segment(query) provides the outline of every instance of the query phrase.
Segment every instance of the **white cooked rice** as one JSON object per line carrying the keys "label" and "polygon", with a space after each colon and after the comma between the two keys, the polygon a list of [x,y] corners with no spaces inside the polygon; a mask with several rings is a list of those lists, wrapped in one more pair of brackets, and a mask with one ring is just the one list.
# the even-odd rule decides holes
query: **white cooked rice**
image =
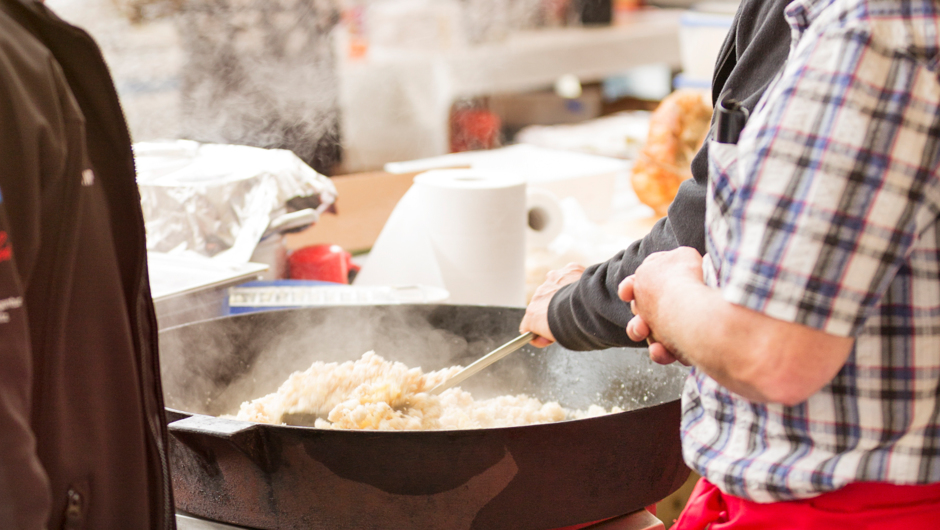
{"label": "white cooked rice", "polygon": [[[603,407],[592,405],[585,411],[571,411],[554,402],[544,403],[527,395],[505,396],[476,401],[471,394],[458,387],[449,389],[438,396],[426,392],[462,368],[457,366],[425,374],[418,368],[410,368],[399,362],[389,362],[370,350],[355,362],[333,363],[315,362],[309,369],[293,373],[276,392],[242,404],[236,418],[240,420],[274,424],[281,423],[283,414],[312,413],[326,417],[316,420],[316,427],[334,429],[406,430],[471,429],[526,425],[602,415],[608,413]],[[609,412],[620,412],[619,406]]]}

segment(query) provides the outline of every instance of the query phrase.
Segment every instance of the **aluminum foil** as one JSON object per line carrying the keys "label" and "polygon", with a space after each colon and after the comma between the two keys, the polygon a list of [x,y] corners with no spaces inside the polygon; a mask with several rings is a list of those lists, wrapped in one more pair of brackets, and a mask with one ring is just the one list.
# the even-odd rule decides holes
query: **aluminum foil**
{"label": "aluminum foil", "polygon": [[330,179],[318,173],[289,150],[265,149],[236,145],[204,144],[186,140],[136,143],[134,150],[146,229],[148,250],[177,254],[195,253],[234,263],[247,263],[260,241],[265,237],[289,230],[295,230],[313,223],[336,200],[336,190]]}

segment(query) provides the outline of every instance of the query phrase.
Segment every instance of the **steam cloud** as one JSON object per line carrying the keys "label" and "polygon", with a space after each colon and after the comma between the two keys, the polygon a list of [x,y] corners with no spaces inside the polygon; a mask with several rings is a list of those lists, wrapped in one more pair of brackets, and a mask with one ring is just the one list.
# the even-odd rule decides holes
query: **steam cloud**
{"label": "steam cloud", "polygon": [[[470,44],[504,37],[507,32],[561,23],[556,15],[572,0],[46,0],[63,17],[89,30],[101,45],[116,82],[135,142],[171,138],[290,149],[320,172],[328,174],[341,157],[339,120],[337,63],[331,34],[340,22],[341,11],[351,6],[362,6],[368,32],[373,6],[394,4],[427,5],[453,4],[459,7],[458,23]],[[388,33],[380,20],[373,20],[372,29]],[[414,28],[409,26],[405,36],[414,40]],[[421,51],[433,50],[433,41]]]}
{"label": "steam cloud", "polygon": [[338,21],[338,14],[331,0],[192,0],[182,5],[179,21],[180,34],[188,59],[183,69],[181,92],[182,136],[200,141],[249,145],[258,147],[290,149],[314,168],[326,174],[339,157],[336,69],[329,34]]}

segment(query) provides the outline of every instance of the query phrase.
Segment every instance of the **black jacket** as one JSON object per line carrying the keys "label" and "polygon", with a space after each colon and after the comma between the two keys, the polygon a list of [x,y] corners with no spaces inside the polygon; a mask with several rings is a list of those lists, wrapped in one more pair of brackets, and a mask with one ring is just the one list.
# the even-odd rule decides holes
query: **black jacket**
{"label": "black jacket", "polygon": [[143,222],[129,135],[116,93],[99,49],[85,32],[67,24],[34,0],[0,0],[0,226],[12,259],[0,260],[0,304],[7,300],[0,331],[0,528],[167,529],[175,526],[166,448],[167,440],[157,353],[156,324],[149,290]]}
{"label": "black jacket", "polygon": [[[636,269],[649,254],[685,246],[695,247],[700,253],[705,254],[705,212],[707,177],[707,142],[692,161],[693,178],[683,183],[665,218],[658,222],[648,235],[606,262],[588,268],[580,280],[559,290],[551,300],[548,316],[550,329],[558,342],[569,349],[586,351],[621,346],[639,346],[627,337],[625,327],[632,315],[627,304],[618,299],[617,290],[619,283]],[[720,96],[736,98],[751,111],[767,87],[786,61],[790,42],[790,29],[783,16],[784,9],[791,0],[743,0],[717,59],[713,80],[712,99],[714,104]]]}

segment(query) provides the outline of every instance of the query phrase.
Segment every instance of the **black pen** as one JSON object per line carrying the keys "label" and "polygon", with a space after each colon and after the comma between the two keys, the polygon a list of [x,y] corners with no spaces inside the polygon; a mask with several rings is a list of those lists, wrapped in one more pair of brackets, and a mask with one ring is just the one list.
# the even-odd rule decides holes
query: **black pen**
{"label": "black pen", "polygon": [[736,100],[732,98],[728,98],[719,101],[716,119],[716,141],[720,143],[729,144],[736,144],[749,116],[748,110]]}

